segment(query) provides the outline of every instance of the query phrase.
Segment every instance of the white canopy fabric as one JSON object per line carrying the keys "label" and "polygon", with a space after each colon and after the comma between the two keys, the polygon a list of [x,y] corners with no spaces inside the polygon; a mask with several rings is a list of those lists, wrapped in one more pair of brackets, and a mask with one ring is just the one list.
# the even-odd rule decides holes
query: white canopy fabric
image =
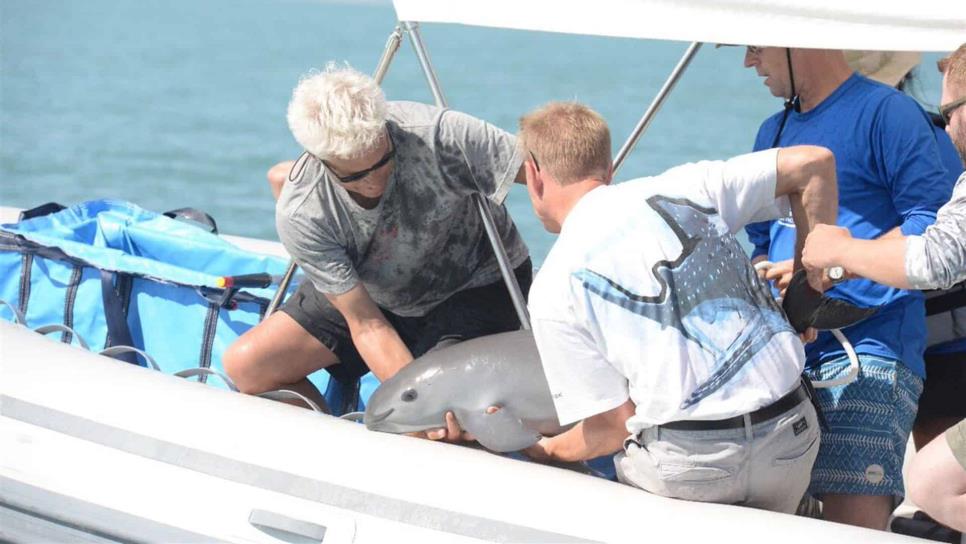
{"label": "white canopy fabric", "polygon": [[952,51],[966,41],[966,0],[917,0],[913,1],[877,0],[476,0],[393,0],[399,21],[450,23],[503,28],[606,36],[769,46],[906,51]]}

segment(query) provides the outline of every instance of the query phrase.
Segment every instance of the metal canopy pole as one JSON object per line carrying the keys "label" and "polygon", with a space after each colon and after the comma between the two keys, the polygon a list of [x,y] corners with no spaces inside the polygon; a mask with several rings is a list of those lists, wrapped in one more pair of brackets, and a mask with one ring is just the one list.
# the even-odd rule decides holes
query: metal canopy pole
{"label": "metal canopy pole", "polygon": [[618,152],[613,165],[615,174],[630,152],[635,146],[652,121],[657,112],[662,106],[667,97],[702,45],[700,42],[693,42],[688,48],[634,129],[628,139]]}
{"label": "metal canopy pole", "polygon": [[[500,238],[488,206],[482,197],[476,193],[474,198],[487,235],[495,254],[500,270],[509,292],[512,301],[523,329],[530,331],[531,327],[524,297],[517,281],[505,249]],[[447,107],[447,103],[442,91],[419,32],[418,23],[405,21],[400,23],[403,28],[409,35],[416,54],[435,100],[436,106]]]}
{"label": "metal canopy pole", "polygon": [[382,55],[375,71],[373,77],[377,84],[381,84],[385,77],[392,61],[400,46],[403,33],[402,28],[398,24],[388,38]]}
{"label": "metal canopy pole", "polygon": [[476,204],[499,265],[501,273],[507,286],[513,304],[521,324],[521,328],[525,330],[532,330],[525,301],[513,270],[509,263],[508,257],[495,225],[490,211],[483,197],[477,193],[472,196]]}
{"label": "metal canopy pole", "polygon": [[[373,76],[374,79],[378,85],[383,81],[393,59],[400,46],[403,31],[398,24],[387,40],[384,50]],[[281,304],[290,285],[298,266],[296,262],[292,260],[280,282],[279,287],[264,314],[265,318],[274,313]]]}
{"label": "metal canopy pole", "polygon": [[418,22],[405,21],[400,23],[403,28],[409,35],[420,65],[424,73],[437,106],[445,108],[448,104],[443,94],[434,70],[430,62],[428,54],[422,41]]}

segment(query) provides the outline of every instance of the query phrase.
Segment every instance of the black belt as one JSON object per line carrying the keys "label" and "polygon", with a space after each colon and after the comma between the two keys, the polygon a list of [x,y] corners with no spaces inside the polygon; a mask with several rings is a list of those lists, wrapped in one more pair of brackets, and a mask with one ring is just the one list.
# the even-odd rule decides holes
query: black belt
{"label": "black belt", "polygon": [[[790,410],[802,402],[810,398],[805,385],[800,385],[778,400],[769,405],[750,413],[751,425],[772,419]],[[658,426],[665,429],[689,431],[723,430],[741,428],[745,425],[745,415],[719,420],[687,420],[671,422]]]}

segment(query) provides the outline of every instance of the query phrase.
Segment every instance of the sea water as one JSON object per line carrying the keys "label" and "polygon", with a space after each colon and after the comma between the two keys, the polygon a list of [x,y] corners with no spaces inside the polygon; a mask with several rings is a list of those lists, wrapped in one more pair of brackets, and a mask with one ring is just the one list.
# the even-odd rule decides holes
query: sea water
{"label": "sea water", "polygon": [[[284,111],[299,77],[334,60],[371,73],[397,20],[389,2],[340,3],[298,0],[5,0],[0,5],[0,205],[30,207],[52,200],[66,204],[97,198],[127,199],[157,212],[191,205],[215,215],[223,232],[276,240],[273,203],[264,173],[275,162],[296,157],[301,152],[287,129]],[[513,132],[520,115],[549,100],[579,100],[599,111],[611,124],[615,154],[686,48],[686,43],[592,37],[446,25],[424,24],[420,28],[448,104]],[[703,48],[616,177],[618,181],[655,174],[677,164],[695,160],[724,158],[750,150],[759,122],[781,106],[751,69],[742,68],[743,48]],[[383,85],[390,99],[433,101],[410,44],[404,42]],[[554,241],[533,216],[524,187],[514,187],[507,203],[538,265]],[[926,55],[918,94],[933,106],[939,97],[939,77],[934,68],[935,55]]]}

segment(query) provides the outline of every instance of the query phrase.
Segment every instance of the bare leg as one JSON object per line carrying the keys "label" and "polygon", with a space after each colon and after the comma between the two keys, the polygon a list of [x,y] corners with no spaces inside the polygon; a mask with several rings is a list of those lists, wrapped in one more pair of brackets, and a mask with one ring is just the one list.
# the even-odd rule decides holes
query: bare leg
{"label": "bare leg", "polygon": [[283,161],[270,168],[267,173],[267,178],[274,198],[277,200],[284,184],[288,177],[291,170],[294,165],[295,161]]}
{"label": "bare leg", "polygon": [[245,333],[226,350],[223,359],[224,369],[243,393],[255,394],[278,389],[289,389],[302,394],[314,401],[324,403],[323,397],[306,378],[309,374],[338,362],[337,357],[326,347],[288,315],[282,312],[276,312]]}
{"label": "bare leg", "polygon": [[893,508],[893,496],[881,496],[826,494],[822,497],[824,518],[829,521],[880,530],[885,530]]}
{"label": "bare leg", "polygon": [[[297,392],[310,399],[320,406],[326,406],[324,398],[317,389],[306,377],[313,372],[339,362],[335,355],[289,316],[281,312],[276,312],[245,333],[228,348],[223,357],[223,363],[226,371],[243,393],[256,394],[279,389],[287,389]],[[295,161],[283,161],[272,166],[266,174],[273,196],[277,200]],[[299,402],[292,400],[291,404],[302,406]]]}
{"label": "bare leg", "polygon": [[966,531],[966,471],[955,458],[945,436],[941,435],[920,450],[911,463],[908,483],[910,498],[928,514],[938,521],[960,531]]}

